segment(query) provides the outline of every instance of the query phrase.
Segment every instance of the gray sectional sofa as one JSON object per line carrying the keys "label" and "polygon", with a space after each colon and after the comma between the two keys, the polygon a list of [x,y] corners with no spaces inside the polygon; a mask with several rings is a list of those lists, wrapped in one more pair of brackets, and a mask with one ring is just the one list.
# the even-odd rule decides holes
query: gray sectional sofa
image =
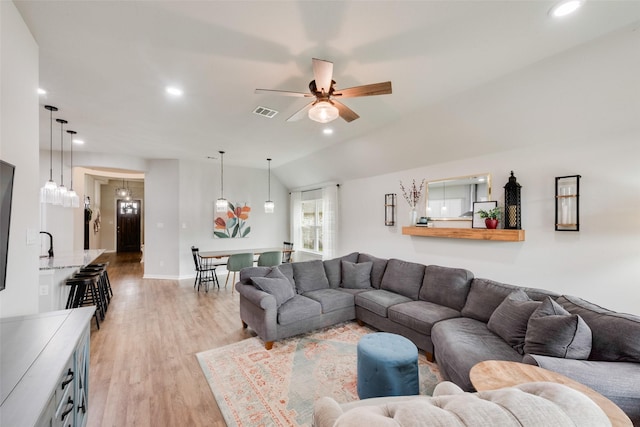
{"label": "gray sectional sofa", "polygon": [[453,382],[466,391],[474,390],[469,378],[470,368],[482,360],[506,360],[534,364],[565,375],[590,387],[612,400],[625,411],[636,425],[640,426],[640,317],[613,312],[573,296],[560,295],[546,290],[516,286],[474,277],[470,270],[421,264],[394,259],[386,260],[362,253],[353,253],[333,260],[300,262],[272,267],[251,267],[242,270],[236,288],[240,296],[240,316],[244,327],[250,326],[270,349],[275,341],[315,329],[354,319],[380,330],[400,334],[410,339],[431,358],[435,359],[444,378]]}

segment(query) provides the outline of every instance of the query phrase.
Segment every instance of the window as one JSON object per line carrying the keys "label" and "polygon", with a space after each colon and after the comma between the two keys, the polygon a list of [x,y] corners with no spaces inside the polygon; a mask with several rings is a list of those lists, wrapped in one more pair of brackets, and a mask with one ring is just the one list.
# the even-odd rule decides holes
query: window
{"label": "window", "polygon": [[322,209],[323,203],[322,199],[315,199],[313,200],[306,200],[302,201],[302,219],[301,223],[302,239],[302,244],[303,248],[312,251],[321,253],[323,248],[322,245],[322,235],[323,213]]}

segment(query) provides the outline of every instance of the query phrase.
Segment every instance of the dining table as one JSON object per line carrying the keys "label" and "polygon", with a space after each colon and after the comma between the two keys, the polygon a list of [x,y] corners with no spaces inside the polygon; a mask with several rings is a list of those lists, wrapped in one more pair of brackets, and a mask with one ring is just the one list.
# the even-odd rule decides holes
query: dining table
{"label": "dining table", "polygon": [[293,252],[293,250],[284,249],[281,247],[273,247],[269,248],[265,248],[232,250],[210,251],[200,252],[200,256],[203,258],[223,258],[228,257],[235,254],[250,253],[255,255],[259,255],[266,252]]}

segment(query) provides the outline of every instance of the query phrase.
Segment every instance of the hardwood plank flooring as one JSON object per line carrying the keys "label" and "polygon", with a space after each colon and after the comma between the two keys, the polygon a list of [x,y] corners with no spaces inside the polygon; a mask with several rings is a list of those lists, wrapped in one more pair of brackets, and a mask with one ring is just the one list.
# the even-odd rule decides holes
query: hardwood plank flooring
{"label": "hardwood plank flooring", "polygon": [[192,279],[179,281],[143,279],[143,265],[139,262],[140,254],[120,254],[110,253],[101,255],[97,262],[110,262],[108,272],[114,293],[105,318],[98,330],[92,321],[91,340],[89,415],[88,426],[226,426],[224,421],[195,356],[198,352],[226,345],[255,335],[252,331],[242,329],[239,313],[237,292],[232,295],[230,286],[224,290],[224,276],[221,290],[212,289],[208,292],[194,290]]}

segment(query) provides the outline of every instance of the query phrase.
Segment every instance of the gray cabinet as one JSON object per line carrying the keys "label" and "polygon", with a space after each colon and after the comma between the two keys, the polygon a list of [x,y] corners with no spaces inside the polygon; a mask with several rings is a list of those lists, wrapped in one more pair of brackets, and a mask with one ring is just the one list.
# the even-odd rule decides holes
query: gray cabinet
{"label": "gray cabinet", "polygon": [[49,312],[36,315],[0,319],[0,425],[12,426],[73,427],[86,425],[88,406],[90,325],[95,307],[84,307],[76,309]]}

